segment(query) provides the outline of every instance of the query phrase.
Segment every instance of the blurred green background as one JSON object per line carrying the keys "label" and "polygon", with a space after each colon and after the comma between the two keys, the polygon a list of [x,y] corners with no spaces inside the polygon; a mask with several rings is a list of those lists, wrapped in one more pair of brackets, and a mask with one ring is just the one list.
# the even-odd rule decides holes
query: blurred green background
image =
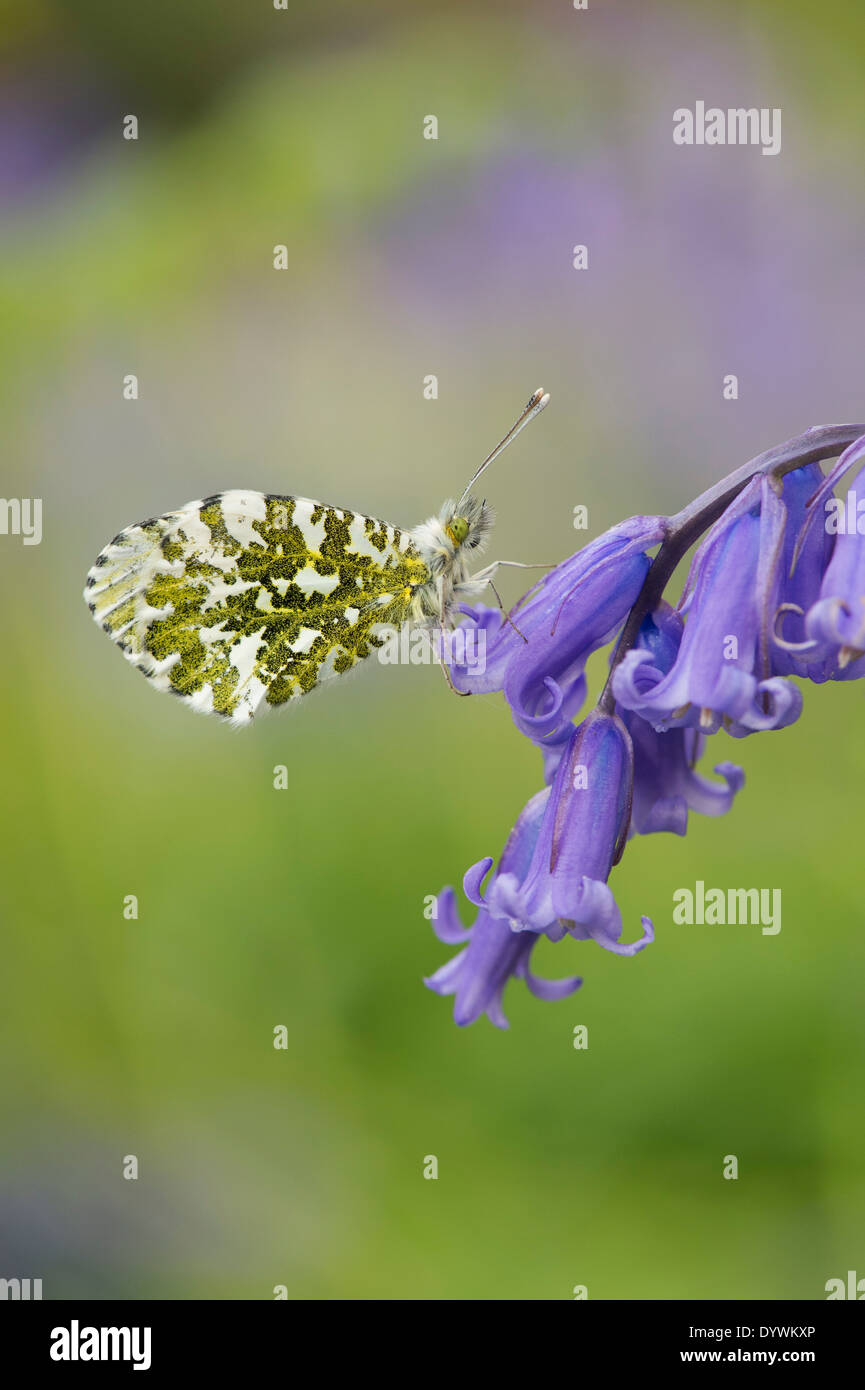
{"label": "blurred green background", "polygon": [[[794,729],[737,743],[719,734],[709,755],[743,762],[749,781],[730,817],[632,843],[612,880],[631,939],[642,911],[655,918],[656,944],[630,961],[584,943],[540,944],[534,963],[542,974],[583,973],[585,987],[566,1003],[542,1004],[514,983],[504,999],[511,1031],[453,1027],[449,1004],[420,983],[449,957],[423,917],[424,898],[499,847],[541,771],[498,696],[457,702],[433,669],[376,667],[241,734],[158,697],[94,628],[79,595],[89,563],[120,526],[229,486],[301,493],[413,524],[461,485],[539,382],[552,392],[551,408],[489,475],[497,557],[559,560],[574,550],[573,506],[588,505],[591,537],[630,512],[670,510],[757,451],[812,424],[865,417],[861,346],[865,15],[841,2],[595,5],[347,3],[306,7],[36,2],[2,8],[0,375],[4,495],[44,498],[43,544],[2,536],[3,913],[0,1275],[43,1278],[45,1297],[266,1298],[282,1283],[292,1298],[568,1299],[578,1283],[594,1298],[824,1298],[825,1280],[865,1266],[862,884],[863,705],[858,687],[813,689]],[[782,107],[784,150],[674,148],[671,111],[695,102]],[[783,888],[783,930],[672,926],[672,892],[695,882]],[[589,245],[589,272],[571,269],[573,244]],[[739,401],[721,399],[726,372],[740,375]],[[120,139],[127,112],[141,121],[137,143]],[[272,270],[274,244],[289,246],[290,270]],[[137,373],[141,399],[123,401],[122,378]],[[125,1154],[139,1156],[139,1181],[123,1181]],[[273,766],[285,763],[291,789],[273,790]],[[428,113],[439,117],[439,141],[421,138]],[[720,1176],[729,1153],[739,1156],[738,1182]],[[439,1180],[422,1179],[426,1154],[439,1157]],[[589,1026],[589,1050],[572,1048],[577,1023]],[[124,921],[123,897],[135,893],[140,919]],[[439,400],[422,398],[429,373],[439,376]]]}

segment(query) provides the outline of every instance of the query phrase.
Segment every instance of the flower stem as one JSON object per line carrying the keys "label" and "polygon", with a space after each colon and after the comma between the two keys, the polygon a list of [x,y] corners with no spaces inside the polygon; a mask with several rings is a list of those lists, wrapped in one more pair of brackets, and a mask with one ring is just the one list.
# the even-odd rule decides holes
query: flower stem
{"label": "flower stem", "polygon": [[645,617],[658,606],[668,583],[679,563],[690,548],[721,515],[754,476],[771,473],[778,477],[806,465],[839,455],[865,433],[865,424],[815,426],[802,434],[757,456],[703,493],[668,520],[665,537],[651,565],[639,594],[626,620],[611,660],[609,674],[597,706],[606,713],[612,713],[615,705],[611,679],[616,668],[634,645]]}

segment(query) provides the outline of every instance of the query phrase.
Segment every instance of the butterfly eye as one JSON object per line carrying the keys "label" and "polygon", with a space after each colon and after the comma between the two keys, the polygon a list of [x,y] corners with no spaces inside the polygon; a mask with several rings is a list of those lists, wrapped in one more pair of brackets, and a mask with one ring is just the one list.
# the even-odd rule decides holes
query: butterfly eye
{"label": "butterfly eye", "polygon": [[461,545],[466,539],[469,533],[469,522],[463,517],[456,516],[452,519],[448,527],[446,528],[449,535],[455,545]]}

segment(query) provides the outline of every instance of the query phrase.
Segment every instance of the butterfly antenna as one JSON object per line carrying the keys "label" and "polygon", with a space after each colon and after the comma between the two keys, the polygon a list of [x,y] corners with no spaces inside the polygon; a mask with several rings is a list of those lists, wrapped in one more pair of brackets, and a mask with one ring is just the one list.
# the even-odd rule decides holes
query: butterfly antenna
{"label": "butterfly antenna", "polygon": [[544,392],[543,388],[538,388],[532,395],[524,409],[509,431],[481,464],[465,488],[459,500],[458,507],[482,473],[496,460],[508,445],[512,442],[525,426],[545,408],[549,401],[549,394]]}

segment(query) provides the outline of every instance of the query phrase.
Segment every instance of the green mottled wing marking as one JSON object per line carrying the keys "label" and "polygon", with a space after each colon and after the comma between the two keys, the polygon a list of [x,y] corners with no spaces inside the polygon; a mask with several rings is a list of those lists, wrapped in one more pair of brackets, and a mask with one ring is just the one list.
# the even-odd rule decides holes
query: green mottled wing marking
{"label": "green mottled wing marking", "polygon": [[95,619],[158,688],[174,691],[198,711],[219,713],[240,724],[251,719],[262,701],[277,706],[348,670],[382,644],[381,627],[401,625],[409,615],[415,590],[429,581],[431,575],[409,534],[376,520],[306,499],[232,490],[124,530],[102,551],[88,575],[85,598]]}

